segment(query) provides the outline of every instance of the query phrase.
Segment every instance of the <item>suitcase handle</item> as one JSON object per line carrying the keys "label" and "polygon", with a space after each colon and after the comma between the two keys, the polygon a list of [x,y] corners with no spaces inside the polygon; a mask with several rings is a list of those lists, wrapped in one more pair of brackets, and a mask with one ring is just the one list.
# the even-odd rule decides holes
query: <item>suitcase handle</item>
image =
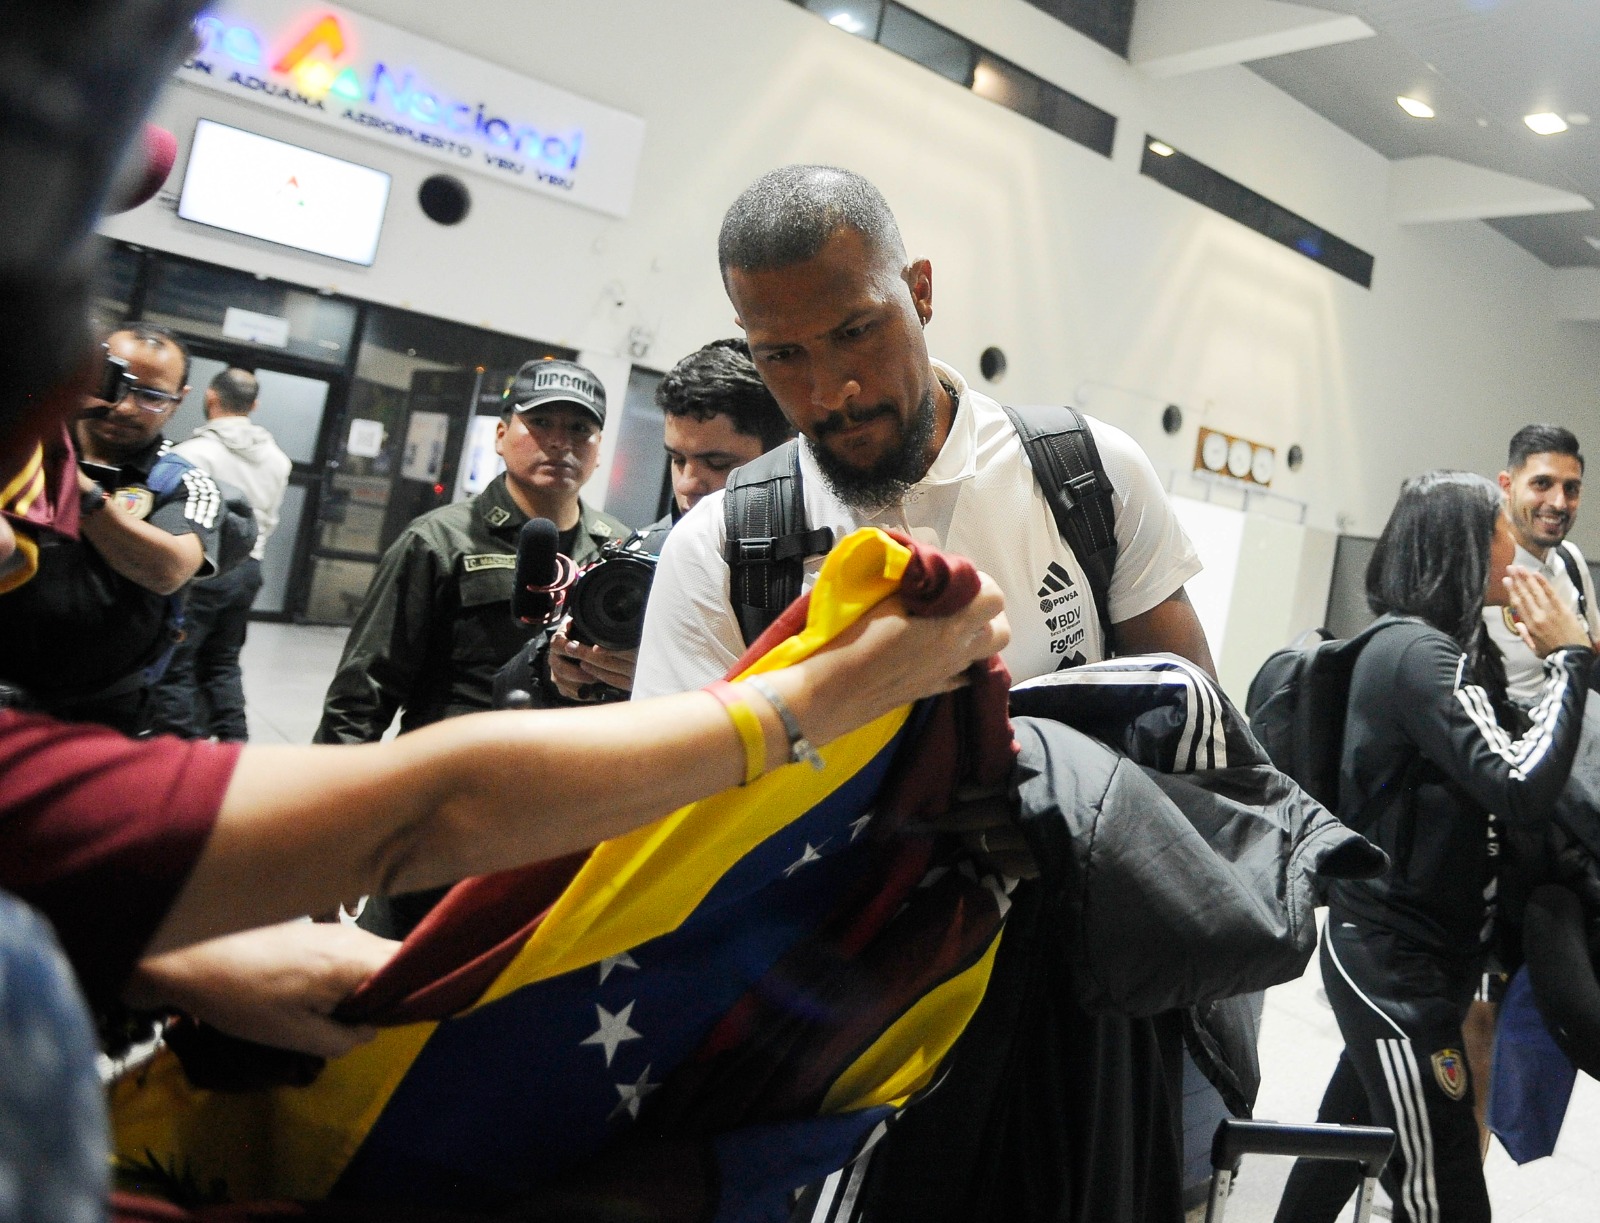
{"label": "suitcase handle", "polygon": [[1355,1162],[1359,1165],[1361,1180],[1352,1217],[1358,1223],[1370,1223],[1378,1176],[1387,1162],[1396,1140],[1393,1130],[1381,1127],[1273,1123],[1225,1118],[1217,1126],[1212,1145],[1213,1176],[1205,1223],[1221,1223],[1230,1193],[1235,1169],[1244,1154],[1262,1154]]}
{"label": "suitcase handle", "polygon": [[1305,1158],[1356,1162],[1362,1166],[1363,1177],[1376,1175],[1386,1163],[1395,1143],[1395,1133],[1383,1127],[1275,1123],[1225,1118],[1219,1124],[1212,1143],[1212,1166],[1216,1170],[1233,1169],[1243,1154],[1265,1154]]}

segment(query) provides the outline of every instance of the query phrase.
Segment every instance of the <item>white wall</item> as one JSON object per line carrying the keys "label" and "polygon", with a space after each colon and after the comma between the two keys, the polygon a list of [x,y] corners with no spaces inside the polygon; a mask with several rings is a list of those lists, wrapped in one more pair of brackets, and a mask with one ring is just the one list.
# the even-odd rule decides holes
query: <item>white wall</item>
{"label": "white wall", "polygon": [[[1190,466],[1199,423],[1307,454],[1299,474],[1280,469],[1276,490],[1309,501],[1312,526],[1377,533],[1403,476],[1443,463],[1497,471],[1509,433],[1532,418],[1568,422],[1600,453],[1595,404],[1600,368],[1597,324],[1552,322],[1553,276],[1542,264],[1478,222],[1399,228],[1384,220],[1387,162],[1240,67],[1155,82],[1020,0],[914,0],[916,8],[1120,116],[1115,157],[1105,160],[882,49],[849,37],[785,0],[699,0],[691,6],[640,0],[481,0],[464,8],[420,0],[348,0],[353,8],[644,117],[648,131],[632,215],[620,221],[472,176],[473,213],[454,231],[431,224],[414,205],[415,188],[435,166],[346,134],[186,87],[169,88],[156,117],[183,141],[202,114],[383,168],[396,178],[378,263],[364,270],[197,228],[157,202],[106,223],[106,232],[147,245],[592,352],[625,352],[628,329],[643,325],[657,337],[645,363],[662,366],[733,325],[714,265],[720,211],[758,173],[789,160],[833,161],[868,174],[891,200],[913,250],[934,260],[933,350],[976,378],[977,353],[992,343],[1007,351],[1011,369],[996,393],[1023,403],[1079,399],[1144,442],[1159,468]],[[1374,287],[1366,291],[1136,174],[1147,130],[1376,255]],[[1167,401],[1185,408],[1184,431],[1167,439],[1156,422]],[[1575,537],[1600,554],[1600,528]]]}

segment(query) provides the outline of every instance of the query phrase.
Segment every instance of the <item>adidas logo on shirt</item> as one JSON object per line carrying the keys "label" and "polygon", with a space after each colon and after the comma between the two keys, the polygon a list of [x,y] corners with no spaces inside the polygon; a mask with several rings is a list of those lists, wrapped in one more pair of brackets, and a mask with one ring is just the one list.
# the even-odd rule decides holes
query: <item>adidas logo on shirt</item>
{"label": "adidas logo on shirt", "polygon": [[1037,593],[1037,598],[1044,599],[1051,595],[1073,587],[1075,584],[1069,572],[1058,562],[1052,561],[1049,565],[1042,584]]}

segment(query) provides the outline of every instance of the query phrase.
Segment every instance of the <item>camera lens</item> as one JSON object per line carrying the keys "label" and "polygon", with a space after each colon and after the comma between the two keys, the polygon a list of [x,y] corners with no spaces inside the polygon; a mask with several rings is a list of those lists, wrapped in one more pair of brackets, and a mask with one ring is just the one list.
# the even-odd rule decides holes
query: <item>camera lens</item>
{"label": "camera lens", "polygon": [[572,619],[569,634],[574,639],[613,650],[636,649],[641,639],[644,614],[655,566],[654,557],[628,554],[608,557],[587,570],[569,592],[566,604]]}

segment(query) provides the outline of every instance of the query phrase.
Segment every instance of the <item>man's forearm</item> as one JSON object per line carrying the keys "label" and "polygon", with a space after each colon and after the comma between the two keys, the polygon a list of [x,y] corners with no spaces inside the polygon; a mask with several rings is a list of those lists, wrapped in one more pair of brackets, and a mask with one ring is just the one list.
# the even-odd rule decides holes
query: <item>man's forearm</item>
{"label": "man's forearm", "polygon": [[[209,844],[149,951],[156,953],[237,929],[323,909],[363,894],[413,891],[529,861],[559,857],[597,843],[742,780],[727,714],[709,697],[695,692],[644,706],[479,714],[431,725],[394,741],[351,747],[249,747],[242,753]],[[628,769],[617,769],[617,743],[630,743]],[[772,714],[767,740],[784,744],[783,729]],[[300,866],[291,874],[280,865],[291,856]],[[699,765],[686,770],[684,744]]]}
{"label": "man's forearm", "polygon": [[199,537],[192,534],[177,536],[134,517],[113,504],[108,504],[104,509],[81,520],[80,531],[113,570],[122,576],[155,594],[166,595],[174,593],[196,574],[205,560]]}
{"label": "man's forearm", "polygon": [[[584,849],[743,781],[752,751],[766,770],[788,762],[791,747],[784,722],[768,699],[746,685],[739,695],[759,725],[760,742],[745,739],[719,701],[706,692],[574,710],[480,713],[437,723],[390,742],[352,747],[247,747],[241,752],[210,839],[146,954],[159,953],[235,930],[321,910],[361,894],[415,890]],[[907,618],[896,599],[886,601],[807,660],[764,676],[813,744],[821,745],[902,705],[962,685],[968,665],[1002,650],[1009,638],[997,588],[986,578],[972,605],[948,616]]]}

